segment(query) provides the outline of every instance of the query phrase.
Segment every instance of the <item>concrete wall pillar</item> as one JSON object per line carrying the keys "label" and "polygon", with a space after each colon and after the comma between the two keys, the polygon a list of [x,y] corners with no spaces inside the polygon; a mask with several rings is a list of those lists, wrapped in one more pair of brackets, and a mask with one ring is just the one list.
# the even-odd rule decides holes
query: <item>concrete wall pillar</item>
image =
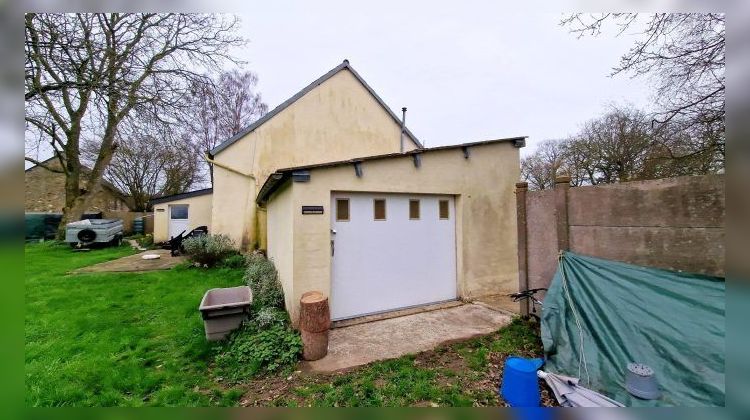
{"label": "concrete wall pillar", "polygon": [[563,175],[565,176],[559,176],[555,179],[554,194],[556,221],[557,241],[558,251],[569,250],[569,234],[568,211],[568,191],[570,187],[571,177]]}
{"label": "concrete wall pillar", "polygon": [[[527,266],[527,227],[526,204],[526,198],[528,187],[527,182],[519,182],[515,184],[517,223],[518,266],[519,278],[519,291],[526,290],[529,288]],[[529,305],[527,300],[520,301],[520,312],[523,317],[529,315]]]}

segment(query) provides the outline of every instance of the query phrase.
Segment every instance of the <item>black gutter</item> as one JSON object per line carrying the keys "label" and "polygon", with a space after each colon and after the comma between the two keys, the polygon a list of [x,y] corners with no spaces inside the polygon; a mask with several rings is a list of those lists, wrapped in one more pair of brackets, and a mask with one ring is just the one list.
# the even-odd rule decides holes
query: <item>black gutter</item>
{"label": "black gutter", "polygon": [[206,189],[198,190],[177,194],[155,198],[150,201],[150,205],[153,205],[177,200],[205,195],[212,194],[213,190],[211,187]]}

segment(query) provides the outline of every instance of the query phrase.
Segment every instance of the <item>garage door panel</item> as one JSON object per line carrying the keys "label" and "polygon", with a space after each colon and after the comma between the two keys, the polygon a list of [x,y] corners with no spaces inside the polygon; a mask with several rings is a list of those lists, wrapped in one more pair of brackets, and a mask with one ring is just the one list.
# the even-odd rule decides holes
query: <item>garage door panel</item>
{"label": "garage door panel", "polygon": [[[332,318],[341,319],[417,305],[454,299],[456,295],[455,238],[455,225],[452,196],[442,196],[394,194],[338,193],[333,195],[332,202],[335,207],[336,198],[349,198],[350,216],[348,221],[336,221],[336,210],[332,211],[335,247],[333,259],[333,272],[331,302]],[[386,221],[374,220],[373,199],[386,199]],[[420,220],[409,220],[409,199],[420,199]],[[438,200],[449,200],[451,216],[448,220],[439,220]]]}

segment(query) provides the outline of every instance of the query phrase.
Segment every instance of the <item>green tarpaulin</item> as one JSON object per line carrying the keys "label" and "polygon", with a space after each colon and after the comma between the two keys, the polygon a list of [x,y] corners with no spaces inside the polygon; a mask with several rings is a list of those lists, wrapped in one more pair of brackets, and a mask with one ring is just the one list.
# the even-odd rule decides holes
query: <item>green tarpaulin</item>
{"label": "green tarpaulin", "polygon": [[[721,278],[649,268],[565,252],[561,255],[559,266],[544,301],[541,326],[547,371],[581,378],[582,385],[603,393],[628,406],[723,406],[725,399],[725,281]],[[649,401],[633,397],[625,390],[625,374],[628,362],[643,363],[653,368],[663,394],[660,399]],[[583,353],[586,364],[581,363]]]}

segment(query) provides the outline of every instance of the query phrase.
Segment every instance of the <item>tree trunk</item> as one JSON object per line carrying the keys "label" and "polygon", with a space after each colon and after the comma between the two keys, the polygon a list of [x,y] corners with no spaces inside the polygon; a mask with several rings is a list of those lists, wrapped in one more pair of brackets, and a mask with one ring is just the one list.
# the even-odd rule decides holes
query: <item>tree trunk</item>
{"label": "tree trunk", "polygon": [[68,171],[65,181],[65,203],[63,209],[63,215],[57,231],[57,240],[64,240],[65,236],[65,230],[66,224],[80,219],[85,209],[85,200],[81,200],[80,177],[80,165],[78,161],[78,156],[72,148],[72,143],[69,139],[69,146],[66,152],[68,167]]}
{"label": "tree trunk", "polygon": [[303,294],[300,300],[300,319],[299,326],[301,330],[313,333],[318,333],[326,331],[330,328],[330,315],[328,299],[319,292],[315,291],[311,291]]}
{"label": "tree trunk", "polygon": [[70,206],[66,206],[63,210],[63,216],[58,227],[57,236],[57,240],[64,240],[65,236],[66,224],[72,222],[80,220],[88,205],[88,198],[91,193],[87,192],[86,193],[78,195]]}
{"label": "tree trunk", "polygon": [[108,165],[111,160],[114,151],[112,145],[114,135],[113,130],[108,126],[102,143],[101,150],[94,168],[87,176],[87,180],[82,189],[81,180],[81,166],[77,148],[78,144],[78,140],[69,139],[69,144],[67,154],[72,157],[68,158],[69,173],[66,178],[65,189],[65,206],[63,209],[63,216],[57,232],[57,240],[63,240],[65,236],[65,224],[80,220],[89,205],[90,200],[94,193],[100,186],[104,168]]}
{"label": "tree trunk", "polygon": [[328,346],[328,330],[316,333],[301,330],[301,336],[303,344],[303,359],[310,361],[322,359],[327,354]]}

